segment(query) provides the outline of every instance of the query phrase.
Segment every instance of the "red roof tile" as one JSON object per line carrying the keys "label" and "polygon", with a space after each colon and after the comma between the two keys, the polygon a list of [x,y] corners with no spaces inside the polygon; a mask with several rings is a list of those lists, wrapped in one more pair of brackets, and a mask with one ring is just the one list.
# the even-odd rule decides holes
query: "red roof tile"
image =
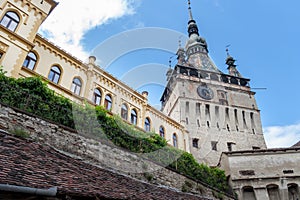
{"label": "red roof tile", "polygon": [[206,198],[173,190],[169,188],[156,186],[133,179],[86,163],[80,160],[65,155],[46,145],[42,145],[35,142],[16,137],[0,132],[0,184],[5,184],[28,187],[42,189],[47,189],[51,187],[58,187],[58,195],[66,195],[86,197],[92,197],[114,199],[155,199],[159,200],[174,199],[204,200]]}

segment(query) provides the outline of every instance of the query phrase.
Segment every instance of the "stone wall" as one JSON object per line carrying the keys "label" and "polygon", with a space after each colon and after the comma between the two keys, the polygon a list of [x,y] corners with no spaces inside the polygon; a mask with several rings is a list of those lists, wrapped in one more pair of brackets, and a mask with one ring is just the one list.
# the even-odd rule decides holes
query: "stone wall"
{"label": "stone wall", "polygon": [[31,139],[41,143],[47,144],[68,155],[74,157],[84,160],[86,162],[96,165],[100,167],[130,176],[154,184],[163,185],[174,188],[178,190],[197,193],[212,199],[217,199],[221,196],[225,199],[234,199],[221,194],[217,191],[213,190],[204,184],[198,183],[193,180],[179,174],[173,171],[144,159],[139,155],[118,148],[111,144],[106,144],[87,135],[82,135],[73,130],[22,112],[16,109],[12,109],[6,106],[0,105],[0,128],[13,132],[16,130],[21,130],[29,134]]}

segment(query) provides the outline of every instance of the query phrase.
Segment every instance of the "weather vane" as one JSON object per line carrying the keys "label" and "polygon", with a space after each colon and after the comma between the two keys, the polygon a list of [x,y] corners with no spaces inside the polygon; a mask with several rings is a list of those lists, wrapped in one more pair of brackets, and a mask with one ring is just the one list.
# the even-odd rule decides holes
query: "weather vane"
{"label": "weather vane", "polygon": [[227,57],[228,56],[230,56],[229,52],[229,48],[231,45],[230,44],[226,46]]}

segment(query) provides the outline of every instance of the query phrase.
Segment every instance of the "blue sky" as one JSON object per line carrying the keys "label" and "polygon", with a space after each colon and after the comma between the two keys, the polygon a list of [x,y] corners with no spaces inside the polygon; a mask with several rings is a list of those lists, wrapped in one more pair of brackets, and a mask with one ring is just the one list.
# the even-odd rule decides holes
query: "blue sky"
{"label": "blue sky", "polygon": [[[237,60],[238,68],[244,77],[251,78],[251,88],[266,88],[266,90],[255,90],[258,105],[261,110],[262,121],[268,146],[273,147],[289,146],[300,140],[300,108],[298,104],[300,97],[298,86],[300,67],[300,28],[298,24],[300,17],[300,2],[296,0],[281,1],[277,0],[253,0],[249,1],[233,0],[191,0],[194,17],[200,30],[200,35],[206,39],[211,57],[222,72],[226,72],[225,58],[226,58],[225,46],[230,44],[230,54]],[[58,6],[44,24],[40,32],[48,38],[52,40],[72,54],[83,60],[90,54],[94,54],[96,49],[112,37],[124,32],[137,29],[142,30],[148,27],[154,27],[166,29],[183,36],[182,41],[186,35],[188,17],[187,0],[88,0],[84,1],[60,0]],[[117,77],[129,81],[131,76],[125,76],[137,69],[146,69],[152,66],[167,66],[169,58],[173,56],[178,45],[179,37],[172,36],[161,42],[169,47],[167,51],[157,47],[133,51],[121,56],[108,66],[101,66]],[[142,90],[147,89],[150,93],[150,103],[157,105],[160,95],[156,93],[163,89],[163,85],[154,83],[137,89]],[[106,53],[118,50],[119,44],[112,44]],[[96,55],[100,65],[106,54]],[[141,37],[147,38],[152,37],[141,30]],[[174,57],[171,64],[175,64]]]}

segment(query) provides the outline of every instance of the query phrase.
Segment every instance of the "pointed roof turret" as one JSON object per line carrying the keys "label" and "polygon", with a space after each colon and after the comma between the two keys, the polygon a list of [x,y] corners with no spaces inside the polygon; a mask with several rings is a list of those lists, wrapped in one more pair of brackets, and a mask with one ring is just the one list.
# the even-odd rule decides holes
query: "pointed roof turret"
{"label": "pointed roof turret", "polygon": [[228,65],[228,69],[227,67],[229,74],[229,75],[242,78],[241,74],[239,72],[236,67],[237,65],[235,63],[236,60],[229,54],[229,50],[227,46],[226,52],[227,52],[226,64]]}
{"label": "pointed roof turret", "polygon": [[179,40],[179,47],[176,54],[177,56],[178,63],[176,64],[183,65],[186,63],[185,57],[186,57],[184,48],[182,48],[181,44],[181,40]]}

